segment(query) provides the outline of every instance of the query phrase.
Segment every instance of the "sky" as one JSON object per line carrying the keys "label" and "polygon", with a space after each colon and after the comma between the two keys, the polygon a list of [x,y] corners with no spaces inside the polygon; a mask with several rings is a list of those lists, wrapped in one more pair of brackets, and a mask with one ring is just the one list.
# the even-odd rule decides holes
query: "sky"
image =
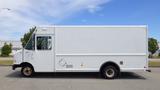
{"label": "sky", "polygon": [[30,28],[34,26],[45,25],[148,25],[149,35],[149,37],[157,38],[160,42],[160,0],[0,0],[0,40],[20,40],[20,39],[29,29]]}

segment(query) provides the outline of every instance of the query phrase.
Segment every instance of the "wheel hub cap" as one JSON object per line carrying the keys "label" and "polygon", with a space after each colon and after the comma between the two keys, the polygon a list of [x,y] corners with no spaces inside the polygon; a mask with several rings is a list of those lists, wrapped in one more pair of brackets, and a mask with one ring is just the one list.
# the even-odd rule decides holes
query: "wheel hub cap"
{"label": "wheel hub cap", "polygon": [[27,68],[24,68],[23,73],[27,76],[31,75],[32,71],[33,70],[29,67],[25,67]]}
{"label": "wheel hub cap", "polygon": [[109,77],[113,77],[115,72],[114,71],[113,69],[107,69],[106,72],[106,76]]}

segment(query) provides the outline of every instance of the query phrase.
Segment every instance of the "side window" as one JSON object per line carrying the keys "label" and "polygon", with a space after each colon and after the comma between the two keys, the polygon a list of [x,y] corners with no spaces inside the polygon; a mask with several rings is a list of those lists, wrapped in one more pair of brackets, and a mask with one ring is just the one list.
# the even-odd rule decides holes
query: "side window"
{"label": "side window", "polygon": [[25,47],[25,49],[30,50],[35,50],[35,35],[33,35],[28,42]]}
{"label": "side window", "polygon": [[38,36],[37,39],[37,50],[51,50],[52,48],[52,40],[51,36]]}

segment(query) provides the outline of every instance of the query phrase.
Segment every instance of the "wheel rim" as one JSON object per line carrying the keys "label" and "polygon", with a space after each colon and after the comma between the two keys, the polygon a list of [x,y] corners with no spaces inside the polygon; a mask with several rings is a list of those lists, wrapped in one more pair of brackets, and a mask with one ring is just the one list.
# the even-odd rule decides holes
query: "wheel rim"
{"label": "wheel rim", "polygon": [[110,68],[106,70],[106,76],[110,78],[114,77],[115,72],[114,71],[112,68]]}
{"label": "wheel rim", "polygon": [[25,67],[23,70],[24,75],[26,76],[30,76],[32,73],[32,69],[29,67]]}

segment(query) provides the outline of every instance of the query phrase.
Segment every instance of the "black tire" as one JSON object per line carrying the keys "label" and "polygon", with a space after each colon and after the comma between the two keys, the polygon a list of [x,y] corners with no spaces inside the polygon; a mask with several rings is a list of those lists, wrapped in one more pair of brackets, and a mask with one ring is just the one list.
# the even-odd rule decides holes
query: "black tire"
{"label": "black tire", "polygon": [[34,70],[32,66],[23,66],[21,70],[21,74],[26,77],[30,77],[33,76],[34,72]]}
{"label": "black tire", "polygon": [[119,73],[118,69],[114,66],[110,65],[107,65],[109,66],[105,66],[102,70],[101,72],[103,77],[103,78],[108,79],[113,79],[117,78]]}

